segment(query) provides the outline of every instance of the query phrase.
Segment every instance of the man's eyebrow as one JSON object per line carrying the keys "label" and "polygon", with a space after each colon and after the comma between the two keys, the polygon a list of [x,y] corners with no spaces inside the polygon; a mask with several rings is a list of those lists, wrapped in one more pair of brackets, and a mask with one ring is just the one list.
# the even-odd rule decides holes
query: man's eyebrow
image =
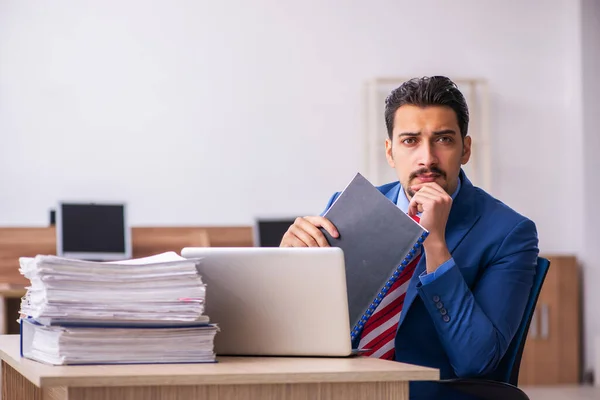
{"label": "man's eyebrow", "polygon": [[421,133],[419,132],[402,132],[398,134],[399,137],[406,136],[413,137],[421,135]]}
{"label": "man's eyebrow", "polygon": [[446,130],[437,131],[433,132],[433,135],[439,136],[440,135],[448,135],[446,134],[456,135],[456,133],[454,130],[450,129],[446,129]]}

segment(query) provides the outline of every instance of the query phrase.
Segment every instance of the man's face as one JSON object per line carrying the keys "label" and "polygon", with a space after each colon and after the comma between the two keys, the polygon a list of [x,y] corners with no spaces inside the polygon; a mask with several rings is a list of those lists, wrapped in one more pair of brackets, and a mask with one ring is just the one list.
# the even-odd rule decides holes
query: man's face
{"label": "man's face", "polygon": [[409,199],[414,195],[415,191],[412,186],[428,182],[434,182],[438,184],[450,195],[456,190],[461,165],[466,164],[470,158],[471,148],[471,139],[468,135],[462,140],[455,112],[450,107],[440,106],[430,106],[422,108],[414,105],[403,105],[395,112],[394,126],[392,139],[386,139],[386,155],[389,165],[395,169],[399,180]]}

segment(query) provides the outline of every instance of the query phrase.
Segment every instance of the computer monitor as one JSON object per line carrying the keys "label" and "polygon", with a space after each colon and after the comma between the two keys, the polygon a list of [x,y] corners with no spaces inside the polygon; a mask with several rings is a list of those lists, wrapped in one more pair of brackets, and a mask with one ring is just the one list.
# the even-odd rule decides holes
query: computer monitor
{"label": "computer monitor", "polygon": [[291,217],[285,218],[256,218],[254,226],[254,243],[255,247],[279,247],[283,236],[291,225],[295,222],[295,218]]}
{"label": "computer monitor", "polygon": [[56,210],[57,255],[63,257],[87,260],[102,261],[112,261],[130,259],[132,254],[131,241],[131,231],[127,221],[126,205],[122,203],[92,203],[60,202]]}

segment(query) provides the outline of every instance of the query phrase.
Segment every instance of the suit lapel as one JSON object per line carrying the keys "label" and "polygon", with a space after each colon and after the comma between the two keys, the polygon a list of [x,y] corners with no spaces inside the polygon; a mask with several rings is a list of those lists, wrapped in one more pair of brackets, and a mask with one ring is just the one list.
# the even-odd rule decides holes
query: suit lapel
{"label": "suit lapel", "polygon": [[[453,203],[448,219],[446,227],[446,241],[449,252],[452,254],[467,233],[480,217],[475,202],[475,189],[462,170],[461,173],[461,188]],[[426,255],[422,253],[421,258],[409,283],[405,297],[403,308],[399,323],[400,327],[409,309],[417,295],[416,285],[420,282],[419,276],[426,270]]]}
{"label": "suit lapel", "polygon": [[395,204],[397,204],[397,202],[399,194],[400,186],[401,186],[399,182],[398,183],[391,187],[391,189],[383,194],[391,201]]}
{"label": "suit lapel", "polygon": [[446,242],[449,252],[452,254],[458,245],[480,217],[480,213],[479,208],[476,202],[476,192],[474,187],[465,175],[461,171],[461,189],[454,202],[448,218],[446,229]]}

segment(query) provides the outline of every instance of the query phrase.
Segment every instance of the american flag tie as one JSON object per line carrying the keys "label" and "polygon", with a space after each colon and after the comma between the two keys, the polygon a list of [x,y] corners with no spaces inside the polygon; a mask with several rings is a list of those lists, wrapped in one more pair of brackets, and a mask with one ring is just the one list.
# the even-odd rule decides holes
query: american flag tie
{"label": "american flag tie", "polygon": [[[411,278],[420,259],[421,255],[420,250],[412,261],[406,266],[366,323],[361,334],[361,338],[359,342],[358,349],[365,350],[361,355],[377,358],[393,360],[395,352],[394,346],[396,330],[399,322],[407,289]],[[419,222],[419,217],[415,216],[412,218]]]}

